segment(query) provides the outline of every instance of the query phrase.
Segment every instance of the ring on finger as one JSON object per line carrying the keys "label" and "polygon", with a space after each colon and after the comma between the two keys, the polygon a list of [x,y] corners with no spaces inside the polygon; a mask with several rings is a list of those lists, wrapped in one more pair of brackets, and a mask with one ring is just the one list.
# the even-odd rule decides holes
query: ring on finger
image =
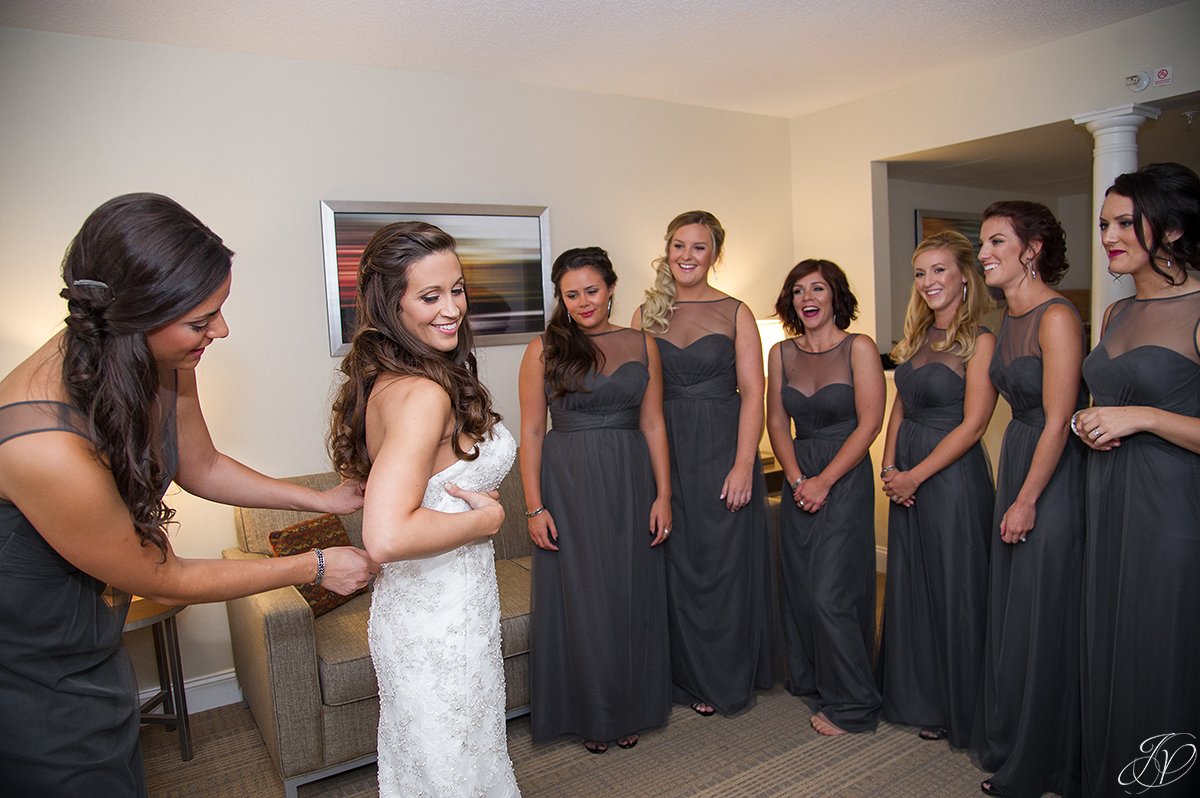
{"label": "ring on finger", "polygon": [[1089,434],[1089,438],[1095,439],[1099,437],[1102,433],[1101,429],[1097,426],[1098,427],[1093,428]]}

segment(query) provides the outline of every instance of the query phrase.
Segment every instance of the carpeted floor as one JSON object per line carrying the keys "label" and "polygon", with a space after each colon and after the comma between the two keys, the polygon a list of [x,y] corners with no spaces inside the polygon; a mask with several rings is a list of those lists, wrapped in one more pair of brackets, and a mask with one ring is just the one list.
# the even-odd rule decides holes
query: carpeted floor
{"label": "carpeted floor", "polygon": [[[645,734],[635,748],[623,751],[613,746],[602,756],[588,754],[577,741],[532,745],[528,716],[508,722],[508,747],[524,798],[644,798],[671,797],[734,798],[834,796],[849,798],[943,798],[980,795],[978,783],[988,775],[973,766],[965,753],[952,751],[945,742],[921,741],[914,730],[883,723],[875,733],[823,739],[809,727],[810,712],[803,703],[779,687],[760,694],[756,707],[734,718],[702,717],[685,707],[675,707],[666,726]],[[177,734],[157,725],[143,727],[141,736],[150,798],[276,798],[284,789],[248,709],[239,704],[192,715],[194,759],[186,764],[179,759]],[[378,795],[373,765],[300,787],[299,798],[373,798]],[[877,600],[882,606],[884,578],[879,574]]]}
{"label": "carpeted floor", "polygon": [[[727,798],[758,796],[883,796],[921,798],[933,796],[978,796],[978,782],[987,775],[975,768],[964,753],[951,751],[945,742],[921,742],[913,730],[882,724],[876,733],[823,739],[808,726],[809,711],[802,702],[778,688],[761,694],[756,707],[735,718],[701,717],[685,707],[675,707],[666,727],[644,734],[638,746],[627,751],[613,747],[602,756],[587,754],[579,743],[566,740],[533,746],[527,717],[508,722],[509,749],[524,797],[697,796]],[[142,739],[150,798],[283,796],[283,788],[247,708],[234,704],[192,716],[195,757],[186,764],[179,760],[176,734],[158,726],[143,728]],[[377,795],[373,765],[300,787],[300,798],[362,798]]]}

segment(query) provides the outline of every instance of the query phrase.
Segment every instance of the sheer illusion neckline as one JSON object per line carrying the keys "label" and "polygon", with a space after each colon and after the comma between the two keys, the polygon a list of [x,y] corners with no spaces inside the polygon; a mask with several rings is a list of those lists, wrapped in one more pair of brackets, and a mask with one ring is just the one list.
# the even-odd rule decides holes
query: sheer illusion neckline
{"label": "sheer illusion neckline", "polygon": [[1052,296],[1021,314],[1015,314],[1011,312],[1011,308],[1006,308],[1005,314],[1008,318],[1015,319],[1023,318],[1038,310],[1040,308],[1050,303],[1060,299],[1065,302],[1071,302],[1064,297],[1060,296]]}
{"label": "sheer illusion neckline", "polygon": [[1200,289],[1191,292],[1159,297],[1152,297],[1140,298],[1135,295],[1129,298],[1135,302],[1146,302],[1165,301],[1185,298],[1194,296],[1200,293]]}
{"label": "sheer illusion neckline", "polygon": [[725,301],[734,298],[729,296],[723,296],[705,300],[676,300],[672,307],[675,307],[682,304],[705,304]]}
{"label": "sheer illusion neckline", "polygon": [[597,338],[606,336],[626,329],[630,329],[632,328],[616,327],[614,329],[596,333],[584,333],[585,336],[591,338]]}
{"label": "sheer illusion neckline", "polygon": [[808,355],[816,355],[825,354],[834,351],[840,347],[854,336],[848,334],[837,343],[825,349],[818,351],[809,351],[800,346],[799,341],[800,336],[789,339],[793,344],[798,352]]}

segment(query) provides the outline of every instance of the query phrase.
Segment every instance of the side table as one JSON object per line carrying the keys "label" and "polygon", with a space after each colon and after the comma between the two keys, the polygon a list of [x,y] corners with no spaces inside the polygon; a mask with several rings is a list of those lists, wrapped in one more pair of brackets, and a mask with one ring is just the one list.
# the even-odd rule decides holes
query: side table
{"label": "side table", "polygon": [[[182,610],[184,606],[166,606],[135,595],[131,601],[123,631],[126,633],[149,626],[152,630],[159,686],[159,690],[140,706],[141,723],[158,723],[178,731],[182,761],[189,761],[193,756],[175,616]],[[156,707],[161,707],[161,712],[150,712]]]}

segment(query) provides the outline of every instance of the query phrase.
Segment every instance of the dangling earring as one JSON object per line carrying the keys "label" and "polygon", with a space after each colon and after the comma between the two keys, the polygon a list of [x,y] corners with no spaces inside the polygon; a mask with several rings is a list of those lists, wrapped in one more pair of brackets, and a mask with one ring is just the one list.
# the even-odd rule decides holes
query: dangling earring
{"label": "dangling earring", "polygon": [[575,323],[572,315],[568,312],[567,316],[569,325],[573,325]]}
{"label": "dangling earring", "polygon": [[1023,268],[1026,269],[1031,279],[1037,279],[1037,274],[1036,267],[1032,265],[1035,261],[1032,258],[1028,261],[1020,261]]}
{"label": "dangling earring", "polygon": [[968,293],[968,289],[967,284],[965,281],[963,284],[963,293],[962,298],[963,302],[967,302]]}
{"label": "dangling earring", "polygon": [[610,297],[608,301],[607,308],[607,315],[611,317],[612,307],[612,298]]}

